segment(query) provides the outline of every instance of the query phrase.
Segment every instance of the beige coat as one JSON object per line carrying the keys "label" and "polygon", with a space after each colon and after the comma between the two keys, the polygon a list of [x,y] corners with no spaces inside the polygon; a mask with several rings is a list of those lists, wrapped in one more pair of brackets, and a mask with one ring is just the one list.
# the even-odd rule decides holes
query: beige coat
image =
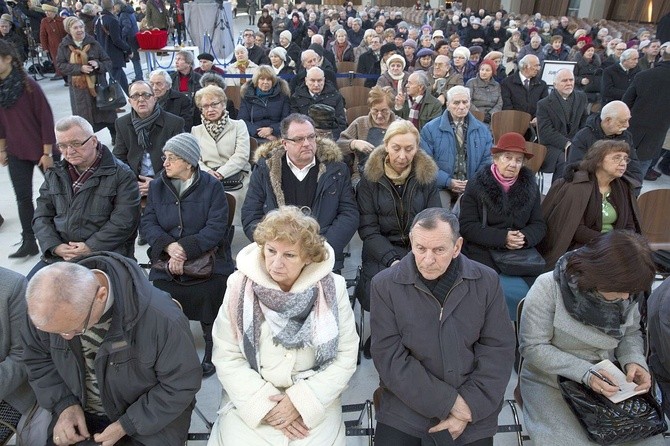
{"label": "beige coat", "polygon": [[[345,446],[345,428],[342,418],[340,397],[356,368],[358,344],[353,312],[350,305],[344,278],[333,274],[337,296],[339,319],[339,349],[337,357],[329,366],[305,379],[295,379],[297,374],[311,369],[314,365],[314,349],[289,350],[280,345],[275,345],[266,323],[262,323],[259,353],[261,374],[252,369],[240,348],[236,337],[235,320],[231,320],[234,311],[228,305],[231,293],[239,293],[244,276],[256,283],[269,288],[278,289],[277,285],[266,272],[259,245],[252,243],[243,249],[237,257],[238,270],[228,280],[226,295],[213,328],[214,349],[213,360],[217,370],[217,375],[225,391],[219,416],[214,425],[208,446],[237,445],[288,445]],[[310,431],[309,436],[304,440],[292,442],[280,431],[261,421],[275,405],[268,397],[281,393],[288,395]],[[332,272],[334,253],[328,244],[329,256],[326,261],[306,266],[290,291],[302,291]]]}

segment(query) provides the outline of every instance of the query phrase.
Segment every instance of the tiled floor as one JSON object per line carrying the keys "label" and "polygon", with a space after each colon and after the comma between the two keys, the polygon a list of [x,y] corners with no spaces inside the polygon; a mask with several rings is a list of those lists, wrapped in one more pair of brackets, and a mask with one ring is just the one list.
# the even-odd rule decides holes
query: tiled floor
{"label": "tiled floor", "polygon": [[[0,212],[6,220],[0,231],[0,266],[12,269],[24,274],[28,273],[39,257],[34,257],[23,260],[10,260],[6,256],[17,249],[14,244],[20,241],[20,226],[17,215],[14,192],[11,186],[6,168],[0,168]],[[372,398],[372,394],[378,383],[378,377],[371,360],[363,359],[343,396],[343,404],[357,403]],[[209,421],[214,421],[220,400],[221,387],[215,376],[204,380],[198,396],[198,407]],[[71,113],[69,101],[68,89],[60,82],[50,82],[46,79],[38,82],[49,98],[56,120]],[[350,244],[351,257],[347,259],[343,273],[345,277],[353,277],[360,262],[361,241],[356,235]],[[495,438],[494,445],[505,446],[517,444],[514,434],[498,434]],[[653,188],[670,188],[670,177],[664,176],[654,183],[644,185],[643,191]],[[233,245],[233,252],[237,252],[248,243],[242,231],[237,230]],[[201,355],[204,348],[199,323],[191,324]],[[194,414],[191,428],[191,432],[205,432],[205,424]],[[237,28],[235,36],[248,24],[246,15],[241,15],[234,21]],[[505,406],[500,417],[500,424],[511,424],[510,410]],[[41,175],[36,171],[34,178],[34,193],[36,197],[42,181]],[[347,444],[351,446],[368,444],[365,439],[349,437]],[[136,252],[139,261],[143,262],[147,260],[145,247],[137,247]],[[513,375],[510,380],[506,395],[511,398],[517,377]],[[110,144],[109,134],[105,130],[100,132],[100,137],[104,144]],[[548,187],[550,178],[545,178],[545,194]],[[133,73],[130,65],[125,71]],[[203,442],[192,442],[191,444],[206,444]]]}

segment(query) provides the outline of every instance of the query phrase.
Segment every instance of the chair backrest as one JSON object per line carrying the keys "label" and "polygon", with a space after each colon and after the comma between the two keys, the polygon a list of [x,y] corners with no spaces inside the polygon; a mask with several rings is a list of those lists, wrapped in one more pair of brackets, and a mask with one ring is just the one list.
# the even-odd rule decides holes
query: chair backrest
{"label": "chair backrest", "polygon": [[534,155],[531,159],[526,160],[524,164],[529,168],[535,173],[538,173],[546,157],[547,151],[546,146],[540,144],[529,142],[525,143],[526,150]]}
{"label": "chair backrest", "polygon": [[356,86],[349,86],[338,89],[340,93],[343,97],[345,102],[345,107],[347,108],[364,105],[367,105],[368,95],[371,88]]}
{"label": "chair backrest", "polygon": [[235,197],[231,194],[226,192],[226,196],[228,207],[228,222],[227,222],[229,227],[233,225],[233,221],[235,213],[236,207],[236,201]]}
{"label": "chair backrest", "polygon": [[356,63],[354,62],[344,61],[342,62],[338,62],[337,65],[337,72],[340,73],[346,73],[350,71],[356,72]]}
{"label": "chair backrest", "polygon": [[511,110],[502,110],[492,114],[491,119],[491,129],[494,137],[494,141],[497,142],[502,135],[509,132],[516,132],[524,135],[528,129],[531,119],[531,115],[523,111]]}
{"label": "chair backrest", "polygon": [[258,147],[258,142],[256,138],[252,137],[249,138],[250,143],[249,162],[252,167],[252,169],[255,164],[254,159],[255,153]]}
{"label": "chair backrest", "polygon": [[336,80],[337,88],[339,89],[344,87],[353,86],[364,86],[365,80],[364,78],[342,77],[338,77]]}
{"label": "chair backrest", "polygon": [[670,209],[670,189],[656,189],[642,194],[638,199],[638,204],[640,212],[641,228],[642,233],[649,242],[653,250],[662,249],[670,249],[670,225],[668,222],[668,209]]}
{"label": "chair backrest", "polygon": [[484,121],[485,117],[485,113],[481,111],[477,110],[478,111],[472,110],[470,110],[470,113],[478,120],[482,122]]}
{"label": "chair backrest", "polygon": [[240,92],[240,86],[227,86],[225,90],[225,93],[228,99],[232,100],[236,110],[239,110],[240,108],[241,97]]}
{"label": "chair backrest", "polygon": [[360,106],[348,107],[346,111],[347,123],[351,124],[352,121],[358,117],[367,115],[371,109],[366,105],[362,105]]}

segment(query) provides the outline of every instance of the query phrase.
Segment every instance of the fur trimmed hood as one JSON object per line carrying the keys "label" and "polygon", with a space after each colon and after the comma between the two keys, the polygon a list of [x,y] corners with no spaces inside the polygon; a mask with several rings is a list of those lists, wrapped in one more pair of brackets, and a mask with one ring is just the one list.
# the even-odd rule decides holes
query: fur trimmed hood
{"label": "fur trimmed hood", "polygon": [[[339,162],[343,160],[343,156],[341,151],[334,141],[326,138],[317,138],[316,142],[317,146],[316,156],[321,163]],[[261,145],[257,150],[254,157],[254,161],[258,162],[262,157],[268,160],[273,159],[280,159],[286,152],[280,139]]]}
{"label": "fur trimmed hood", "polygon": [[[418,183],[424,185],[429,184],[435,181],[437,176],[438,168],[434,160],[421,149],[419,148],[416,153],[412,163],[412,171]],[[372,151],[365,165],[364,174],[365,178],[372,182],[379,182],[385,174],[384,167],[384,163],[387,153],[384,146],[380,145]]]}
{"label": "fur trimmed hood", "polygon": [[528,167],[523,166],[520,171],[517,179],[510,189],[509,193],[505,194],[501,186],[495,179],[489,167],[480,169],[473,180],[473,186],[476,186],[477,193],[476,194],[478,202],[485,204],[491,212],[502,215],[515,215],[521,213],[522,210],[529,207],[533,207],[539,189],[535,181],[535,177],[532,171]]}

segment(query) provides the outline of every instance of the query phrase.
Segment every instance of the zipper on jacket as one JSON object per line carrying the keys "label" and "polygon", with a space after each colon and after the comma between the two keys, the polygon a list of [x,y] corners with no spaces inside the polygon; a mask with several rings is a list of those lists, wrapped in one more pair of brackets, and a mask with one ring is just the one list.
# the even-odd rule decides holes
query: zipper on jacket
{"label": "zipper on jacket", "polygon": [[447,300],[450,294],[456,286],[463,282],[463,278],[459,278],[459,280],[453,284],[445,296],[444,303],[440,304],[439,300],[431,293],[433,292],[427,292],[423,289],[415,285],[413,286],[419,290],[427,294],[437,303],[440,308],[439,316],[438,321],[441,321],[442,319],[443,312],[444,308],[444,304]]}

